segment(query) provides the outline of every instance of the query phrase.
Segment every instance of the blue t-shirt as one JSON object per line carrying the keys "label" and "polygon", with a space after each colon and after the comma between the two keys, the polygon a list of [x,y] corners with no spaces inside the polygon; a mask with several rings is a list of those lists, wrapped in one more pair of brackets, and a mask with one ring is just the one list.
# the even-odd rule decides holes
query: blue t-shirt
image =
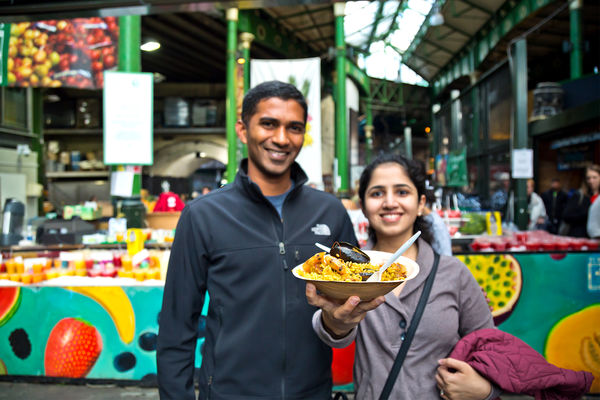
{"label": "blue t-shirt", "polygon": [[282,214],[282,207],[286,197],[294,187],[295,186],[293,180],[290,188],[284,193],[280,195],[272,196],[265,196],[271,203],[276,209],[280,216],[281,218]]}

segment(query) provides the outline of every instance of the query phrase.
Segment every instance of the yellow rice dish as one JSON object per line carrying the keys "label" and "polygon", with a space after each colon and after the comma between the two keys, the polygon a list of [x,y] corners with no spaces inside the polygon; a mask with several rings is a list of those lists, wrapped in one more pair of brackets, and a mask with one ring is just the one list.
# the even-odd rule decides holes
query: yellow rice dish
{"label": "yellow rice dish", "polygon": [[[299,275],[307,279],[315,280],[336,281],[354,281],[359,282],[367,279],[373,273],[379,270],[382,264],[359,263],[341,260],[324,252],[319,252],[305,262],[302,269],[298,270]],[[406,279],[407,275],[407,270],[405,266],[399,263],[393,263],[383,274],[381,281],[400,281]]]}

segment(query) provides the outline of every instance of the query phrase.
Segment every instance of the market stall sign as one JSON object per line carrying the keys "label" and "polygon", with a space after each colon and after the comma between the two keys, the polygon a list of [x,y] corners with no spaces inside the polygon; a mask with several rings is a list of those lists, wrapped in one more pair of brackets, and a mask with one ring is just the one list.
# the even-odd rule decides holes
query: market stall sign
{"label": "market stall sign", "polygon": [[467,172],[466,149],[461,150],[453,151],[448,154],[446,174],[447,180],[447,186],[457,187],[466,186],[468,185]]}
{"label": "market stall sign", "polygon": [[104,164],[109,165],[153,165],[153,79],[151,73],[106,72],[104,88]]}
{"label": "market stall sign", "polygon": [[600,132],[596,132],[587,134],[580,135],[573,137],[569,137],[551,142],[550,148],[554,150],[565,147],[579,144],[592,142],[600,140]]}

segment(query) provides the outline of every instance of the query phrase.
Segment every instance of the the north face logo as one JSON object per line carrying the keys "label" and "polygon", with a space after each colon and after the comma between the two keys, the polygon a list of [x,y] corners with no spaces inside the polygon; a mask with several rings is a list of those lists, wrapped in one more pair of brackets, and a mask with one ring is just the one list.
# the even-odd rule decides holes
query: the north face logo
{"label": "the north face logo", "polygon": [[316,224],[315,226],[311,228],[311,230],[315,235],[330,236],[331,234],[330,228],[325,224]]}

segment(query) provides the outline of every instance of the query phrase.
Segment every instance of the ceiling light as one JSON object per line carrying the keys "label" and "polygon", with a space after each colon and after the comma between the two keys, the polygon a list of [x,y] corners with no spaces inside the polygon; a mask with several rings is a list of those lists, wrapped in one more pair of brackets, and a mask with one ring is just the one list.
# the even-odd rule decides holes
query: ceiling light
{"label": "ceiling light", "polygon": [[154,51],[160,48],[160,44],[157,40],[149,38],[145,39],[143,44],[139,48],[143,51]]}
{"label": "ceiling light", "polygon": [[444,18],[441,12],[438,4],[437,3],[433,6],[431,15],[429,18],[429,22],[431,26],[439,26],[444,24]]}

